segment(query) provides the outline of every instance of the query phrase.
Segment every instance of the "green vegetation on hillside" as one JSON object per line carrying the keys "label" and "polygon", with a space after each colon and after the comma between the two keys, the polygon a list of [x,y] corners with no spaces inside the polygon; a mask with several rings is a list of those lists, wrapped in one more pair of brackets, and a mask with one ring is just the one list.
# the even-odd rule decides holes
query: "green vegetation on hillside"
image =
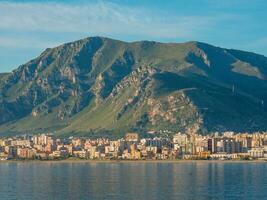
{"label": "green vegetation on hillside", "polygon": [[61,45],[52,49],[47,49],[38,57],[21,66],[10,74],[0,74],[0,134],[12,134],[29,132],[34,133],[56,131],[57,134],[76,134],[93,136],[99,133],[121,135],[126,131],[151,132],[171,131],[172,132],[185,131],[192,128],[196,128],[204,134],[213,131],[256,131],[267,130],[267,80],[267,58],[253,53],[225,49],[198,42],[176,43],[161,43],[149,41],[143,41],[130,43],[99,37],[92,37]]}

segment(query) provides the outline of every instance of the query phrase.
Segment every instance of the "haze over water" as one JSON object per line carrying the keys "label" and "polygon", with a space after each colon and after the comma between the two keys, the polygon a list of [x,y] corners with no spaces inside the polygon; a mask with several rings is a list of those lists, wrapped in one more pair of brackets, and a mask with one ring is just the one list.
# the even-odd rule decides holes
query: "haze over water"
{"label": "haze over water", "polygon": [[173,199],[195,199],[199,200],[218,199],[266,199],[267,193],[267,164],[263,163],[221,163],[209,162],[153,163],[85,163],[34,162],[18,163],[6,162],[8,163],[0,163],[0,199],[10,200],[13,199],[28,200],[55,199],[59,200],[76,199],[129,199],[133,200],[140,199],[154,200]]}

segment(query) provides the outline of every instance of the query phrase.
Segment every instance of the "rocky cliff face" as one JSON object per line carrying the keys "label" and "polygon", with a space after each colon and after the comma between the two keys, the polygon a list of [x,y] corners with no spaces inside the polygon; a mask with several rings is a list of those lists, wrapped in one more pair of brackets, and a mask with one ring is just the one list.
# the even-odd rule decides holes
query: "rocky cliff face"
{"label": "rocky cliff face", "polygon": [[129,130],[146,131],[152,131],[169,130],[173,132],[184,131],[193,127],[198,127],[199,131],[203,133],[222,130],[243,131],[267,130],[267,114],[266,110],[267,94],[267,58],[253,53],[215,47],[204,43],[192,42],[178,44],[172,43],[167,44],[147,41],[128,43],[100,37],[93,37],[70,43],[51,49],[47,49],[38,57],[19,67],[11,73],[0,76],[0,132],[7,133],[54,131],[61,133],[85,133],[104,130],[115,132],[121,132]]}

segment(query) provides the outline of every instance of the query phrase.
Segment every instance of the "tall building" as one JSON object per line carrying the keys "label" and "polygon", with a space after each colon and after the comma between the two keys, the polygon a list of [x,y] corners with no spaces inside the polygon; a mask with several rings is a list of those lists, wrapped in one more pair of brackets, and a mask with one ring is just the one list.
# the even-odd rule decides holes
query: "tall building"
{"label": "tall building", "polygon": [[217,143],[217,142],[216,138],[209,138],[208,141],[208,151],[211,153],[216,153],[217,151],[217,147],[216,149]]}
{"label": "tall building", "polygon": [[190,141],[188,137],[188,135],[179,133],[173,136],[173,142],[176,149],[177,150],[178,150],[180,155],[182,155],[188,153],[190,148]]}

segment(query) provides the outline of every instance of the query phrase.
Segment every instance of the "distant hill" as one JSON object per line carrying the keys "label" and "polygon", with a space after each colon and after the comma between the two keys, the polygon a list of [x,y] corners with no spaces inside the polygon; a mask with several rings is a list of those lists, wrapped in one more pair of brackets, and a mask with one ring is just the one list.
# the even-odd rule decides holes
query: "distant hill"
{"label": "distant hill", "polygon": [[136,131],[140,132],[168,130],[174,132],[194,129],[204,134],[215,131],[267,131],[267,58],[261,55],[242,51],[221,48],[198,42],[176,43],[163,43],[148,41],[133,42],[129,43],[102,37],[90,37],[46,50],[38,57],[19,67],[11,73],[0,75],[0,132],[4,134],[33,133],[54,131],[58,134],[89,134],[105,132],[109,134],[120,134],[126,131]]}

